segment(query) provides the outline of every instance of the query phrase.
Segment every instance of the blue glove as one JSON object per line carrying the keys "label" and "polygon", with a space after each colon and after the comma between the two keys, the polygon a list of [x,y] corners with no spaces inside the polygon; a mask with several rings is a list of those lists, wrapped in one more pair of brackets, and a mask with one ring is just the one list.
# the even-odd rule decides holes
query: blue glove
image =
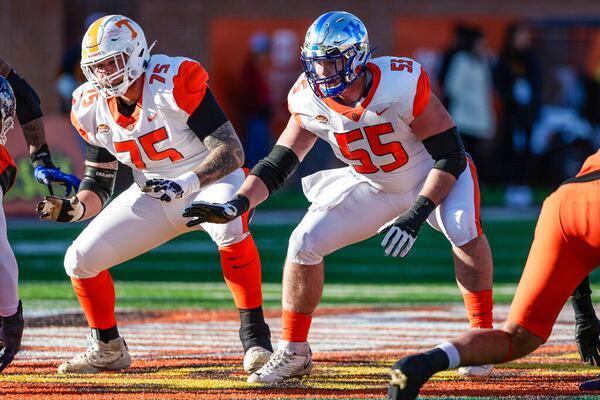
{"label": "blue glove", "polygon": [[80,183],[80,179],[73,175],[64,173],[53,164],[47,144],[44,144],[34,153],[29,156],[34,167],[34,176],[38,182],[48,186],[50,194],[53,195],[52,183],[56,183],[65,186],[65,196],[68,196],[72,190],[77,191]]}
{"label": "blue glove", "polygon": [[65,192],[64,196],[68,196],[71,191],[77,192],[80,184],[80,179],[74,175],[61,172],[59,168],[49,168],[41,165],[34,168],[34,176],[38,182],[47,185],[52,196],[53,194],[52,183],[56,183],[65,186]]}

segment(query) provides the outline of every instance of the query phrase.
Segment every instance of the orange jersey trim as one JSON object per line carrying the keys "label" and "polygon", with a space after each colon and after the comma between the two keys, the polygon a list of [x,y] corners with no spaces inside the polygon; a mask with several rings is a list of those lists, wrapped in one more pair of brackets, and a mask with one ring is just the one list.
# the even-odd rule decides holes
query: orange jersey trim
{"label": "orange jersey trim", "polygon": [[421,73],[417,83],[416,93],[415,97],[413,101],[413,117],[415,118],[419,116],[425,109],[428,103],[430,96],[430,82],[427,74],[425,70],[421,69]]}
{"label": "orange jersey trim", "polygon": [[87,142],[90,143],[88,135],[79,122],[74,112],[72,111],[71,110],[70,116],[71,122],[73,126],[78,132],[83,139]]}
{"label": "orange jersey trim", "polygon": [[[124,128],[128,128],[128,127],[136,124],[139,118],[141,112],[143,99],[143,91],[142,94],[138,100],[137,100],[135,109],[131,116],[129,117],[122,115],[118,110],[118,101],[117,97],[112,97],[107,100],[110,112],[115,122],[119,125]],[[143,76],[139,79],[144,79]]]}
{"label": "orange jersey trim", "polygon": [[375,94],[381,79],[381,70],[374,64],[368,62],[367,67],[373,76],[373,81],[370,89],[365,99],[356,106],[354,107],[344,105],[337,102],[331,98],[323,98],[323,100],[327,106],[336,112],[342,114],[347,118],[356,122],[361,118],[366,108],[367,108]]}
{"label": "orange jersey trim", "polygon": [[4,172],[5,169],[10,166],[16,167],[16,164],[11,156],[5,146],[0,144],[0,173]]}
{"label": "orange jersey trim", "polygon": [[471,174],[473,182],[474,190],[474,199],[475,219],[477,230],[478,236],[480,236],[484,233],[481,225],[480,195],[480,190],[478,180],[478,175],[474,164],[470,157],[467,157],[467,162],[470,169]]}
{"label": "orange jersey trim", "polygon": [[207,81],[209,77],[207,71],[197,62],[187,60],[181,63],[177,74],[173,79],[173,95],[178,107],[190,115],[198,108],[205,94],[207,86]]}

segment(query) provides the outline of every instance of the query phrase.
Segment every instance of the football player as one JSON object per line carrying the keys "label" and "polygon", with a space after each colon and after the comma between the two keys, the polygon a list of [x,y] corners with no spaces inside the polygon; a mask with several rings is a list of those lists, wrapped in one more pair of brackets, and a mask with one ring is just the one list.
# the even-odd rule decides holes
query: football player
{"label": "football player", "polygon": [[[308,374],[312,369],[311,351],[307,340],[313,312],[321,299],[324,272],[323,257],[341,248],[366,239],[378,233],[385,234],[382,243],[386,255],[403,257],[407,255],[425,222],[442,232],[452,245],[457,280],[463,295],[472,328],[492,328],[492,261],[490,248],[480,225],[478,181],[474,166],[465,153],[453,120],[430,89],[427,74],[416,61],[402,57],[382,57],[371,59],[372,50],[365,25],[355,16],[346,12],[329,12],[319,17],[309,28],[300,54],[304,72],[288,94],[288,104],[292,115],[272,152],[258,163],[232,200],[222,204],[192,203],[183,216],[196,217],[189,223],[228,222],[261,203],[280,187],[319,138],[329,142],[336,156],[349,167],[318,172],[303,179],[303,190],[312,204],[290,238],[283,279],[282,320],[283,333],[277,350],[266,365],[248,378],[250,382],[272,383]],[[491,366],[463,369],[466,376],[487,376]]]}
{"label": "football player", "polygon": [[53,164],[46,140],[41,107],[39,98],[31,86],[13,70],[11,66],[4,58],[0,57],[0,371],[6,368],[14,358],[20,347],[24,324],[22,313],[22,305],[18,295],[18,268],[15,257],[8,242],[6,220],[2,206],[2,199],[15,182],[17,169],[15,163],[5,147],[8,132],[13,128],[15,115],[19,121],[30,153],[30,158],[34,168],[34,175],[38,181],[51,187],[52,182],[65,185],[67,193],[78,186],[80,180],[75,176],[63,173]]}
{"label": "football player", "polygon": [[[388,391],[390,399],[415,399],[422,385],[436,372],[460,366],[507,362],[524,356],[532,352],[548,339],[555,321],[569,296],[578,286],[600,263],[600,150],[587,159],[576,177],[567,180],[545,200],[539,217],[530,251],[505,324],[501,329],[480,330],[469,332],[449,342],[444,343],[427,352],[402,358],[392,367],[391,380]],[[581,389],[600,389],[600,380],[596,379],[582,384]]]}
{"label": "football player", "polygon": [[[245,174],[242,168],[244,153],[234,129],[207,86],[208,74],[198,62],[187,58],[151,54],[141,27],[131,19],[121,15],[107,15],[94,22],[83,36],[81,67],[88,81],[74,92],[71,121],[86,143],[85,175],[77,195],[71,198],[47,197],[37,206],[42,219],[63,222],[83,221],[95,217],[67,250],[64,264],[91,329],[90,346],[87,351],[60,365],[58,373],[92,373],[129,367],[131,360],[125,341],[119,333],[115,316],[115,293],[110,268],[146,252],[179,235],[197,229],[205,231],[218,246],[223,274],[232,293],[241,318],[240,336],[245,354],[244,369],[253,372],[267,361],[272,351],[269,329],[263,318],[260,262],[258,252],[248,228],[248,211],[240,219],[225,225],[207,223],[190,228],[181,214],[193,200],[228,200],[242,184]],[[114,189],[117,160],[133,168],[135,183],[108,204]]]}

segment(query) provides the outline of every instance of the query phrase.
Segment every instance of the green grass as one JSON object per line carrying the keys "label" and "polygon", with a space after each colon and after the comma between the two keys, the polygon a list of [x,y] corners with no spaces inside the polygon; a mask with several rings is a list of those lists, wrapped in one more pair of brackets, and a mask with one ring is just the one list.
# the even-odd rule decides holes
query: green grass
{"label": "green grass", "polygon": [[[118,308],[166,309],[189,308],[220,309],[230,309],[234,306],[228,289],[223,282],[199,283],[169,282],[142,282],[116,281]],[[388,306],[414,304],[433,304],[463,301],[456,284],[365,284],[350,284],[330,283],[326,284],[321,305],[326,306],[358,305],[365,306]],[[61,282],[45,282],[23,281],[20,286],[20,296],[27,304],[29,309],[53,309],[78,307],[77,300],[69,282],[65,280]],[[267,283],[263,285],[264,307],[279,307],[281,300],[281,285],[277,283]],[[502,303],[510,302],[515,289],[514,285],[502,284],[495,287],[495,301]]]}
{"label": "green grass", "polygon": [[[408,258],[384,257],[380,243],[381,237],[375,237],[340,250],[326,258],[326,281],[340,283],[419,283],[423,282],[442,283],[454,282],[454,272],[450,246],[443,235],[425,226]],[[203,282],[222,281],[217,248],[203,232],[195,232],[181,236],[158,248],[112,269],[115,278],[125,280]],[[67,248],[84,226],[80,224],[48,224],[46,229],[39,229],[36,224],[21,224],[24,226],[10,226],[9,239],[20,266],[20,278],[24,281],[64,281],[63,257]],[[519,278],[533,234],[534,221],[490,222],[484,224],[494,255],[496,282],[515,283]],[[252,231],[260,252],[263,268],[263,278],[265,282],[280,282],[282,265],[284,260],[289,236],[293,229],[294,225],[254,225]]]}

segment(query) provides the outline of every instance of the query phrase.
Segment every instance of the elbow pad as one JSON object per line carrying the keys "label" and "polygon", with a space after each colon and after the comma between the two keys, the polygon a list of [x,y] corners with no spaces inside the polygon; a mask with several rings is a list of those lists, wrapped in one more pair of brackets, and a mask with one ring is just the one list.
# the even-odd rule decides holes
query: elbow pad
{"label": "elbow pad", "polygon": [[290,149],[284,146],[279,145],[275,145],[269,155],[258,162],[249,173],[258,177],[264,182],[268,189],[270,195],[281,187],[285,181],[296,169],[300,162],[296,154]]}
{"label": "elbow pad", "polygon": [[457,179],[465,169],[467,165],[465,149],[455,126],[443,132],[423,140],[423,145],[435,161],[433,168],[442,170],[451,174]]}
{"label": "elbow pad", "polygon": [[41,103],[37,94],[31,86],[13,70],[11,70],[6,79],[10,84],[15,94],[17,102],[16,113],[20,124],[25,124],[35,119],[42,117]]}
{"label": "elbow pad", "polygon": [[103,206],[108,202],[114,191],[117,171],[113,169],[99,168],[90,166],[86,166],[83,178],[78,191],[86,190],[90,190],[97,194],[101,201]]}

